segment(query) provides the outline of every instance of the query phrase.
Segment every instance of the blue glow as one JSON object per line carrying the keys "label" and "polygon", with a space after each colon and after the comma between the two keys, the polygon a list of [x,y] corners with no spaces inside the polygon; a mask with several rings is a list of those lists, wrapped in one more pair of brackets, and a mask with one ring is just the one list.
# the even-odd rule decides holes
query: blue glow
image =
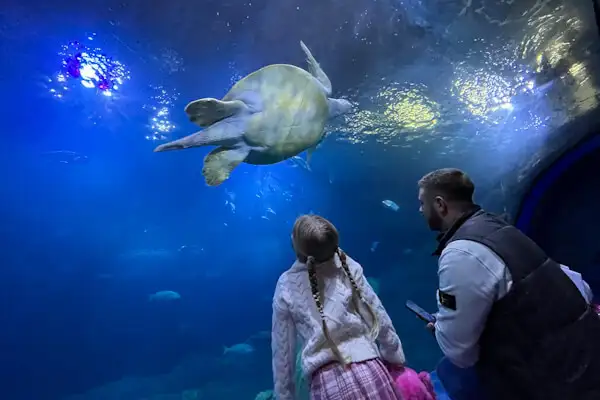
{"label": "blue glow", "polygon": [[600,148],[600,136],[596,136],[585,141],[573,149],[569,150],[545,170],[540,173],[540,178],[533,182],[529,191],[525,196],[518,214],[515,226],[524,232],[528,233],[534,211],[544,194],[563,173],[580,159],[590,153]]}

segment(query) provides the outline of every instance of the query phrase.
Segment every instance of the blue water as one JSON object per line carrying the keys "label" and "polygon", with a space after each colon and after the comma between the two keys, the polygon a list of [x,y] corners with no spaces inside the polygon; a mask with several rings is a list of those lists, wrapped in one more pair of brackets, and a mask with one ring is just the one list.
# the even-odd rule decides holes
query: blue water
{"label": "blue water", "polygon": [[[470,7],[429,1],[275,2],[270,0],[195,3],[81,2],[62,0],[58,2],[4,2],[0,14],[0,133],[3,139],[0,148],[0,256],[0,339],[2,400],[59,399],[250,399],[271,388],[270,343],[271,298],[278,275],[294,262],[289,240],[291,226],[298,214],[316,212],[332,220],[341,232],[343,249],[362,263],[368,276],[379,281],[380,295],[400,334],[411,368],[431,371],[441,356],[434,339],[403,306],[408,298],[429,310],[435,310],[436,261],[430,254],[436,242],[418,213],[416,181],[433,168],[452,166],[468,170],[477,185],[477,201],[492,211],[514,213],[523,191],[543,159],[568,141],[554,134],[560,126],[597,106],[596,57],[591,44],[598,38],[590,2],[526,2],[513,9],[474,0]],[[202,179],[202,160],[209,148],[153,154],[157,145],[196,131],[182,110],[189,101],[204,97],[221,98],[236,80],[266,64],[289,63],[306,67],[298,41],[305,41],[332,80],[335,95],[354,102],[354,112],[327,125],[328,136],[313,155],[310,171],[297,159],[269,166],[240,165],[222,186],[208,188]],[[255,350],[248,354],[223,354],[223,346],[247,343]],[[149,299],[156,291],[176,291],[182,298],[162,302]],[[398,204],[397,211],[381,204],[385,199]]]}

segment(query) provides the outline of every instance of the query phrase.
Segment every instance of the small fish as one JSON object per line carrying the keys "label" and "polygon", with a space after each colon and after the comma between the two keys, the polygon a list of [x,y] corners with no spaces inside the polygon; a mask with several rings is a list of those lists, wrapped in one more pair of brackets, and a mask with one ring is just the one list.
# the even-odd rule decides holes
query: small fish
{"label": "small fish", "polygon": [[179,293],[172,291],[159,291],[149,296],[149,301],[156,301],[165,302],[177,300],[181,299],[181,297]]}
{"label": "small fish", "polygon": [[88,157],[84,155],[72,151],[62,150],[57,151],[51,151],[43,153],[42,152],[42,156],[48,157],[52,159],[57,162],[65,164],[76,163],[84,163],[88,161]]}
{"label": "small fish", "polygon": [[299,156],[295,156],[289,159],[289,160],[292,165],[292,167],[298,167],[298,166],[306,170],[311,171],[311,169],[309,165],[306,160]]}
{"label": "small fish", "polygon": [[379,244],[379,243],[380,242],[376,241],[372,243],[371,248],[371,252],[375,252]]}
{"label": "small fish", "polygon": [[396,212],[399,210],[399,206],[394,202],[390,200],[383,200],[382,203],[385,207],[395,212]]}
{"label": "small fish", "polygon": [[235,214],[236,208],[235,204],[231,201],[229,200],[225,200],[225,205],[228,205],[230,208],[233,214],[234,212]]}
{"label": "small fish", "polygon": [[181,245],[177,251],[181,253],[192,254],[199,254],[199,253],[204,251],[204,248],[202,248],[196,245]]}
{"label": "small fish", "polygon": [[224,352],[223,350],[223,355],[245,355],[253,353],[255,350],[253,346],[247,343],[240,343],[234,345],[230,347],[223,346]]}

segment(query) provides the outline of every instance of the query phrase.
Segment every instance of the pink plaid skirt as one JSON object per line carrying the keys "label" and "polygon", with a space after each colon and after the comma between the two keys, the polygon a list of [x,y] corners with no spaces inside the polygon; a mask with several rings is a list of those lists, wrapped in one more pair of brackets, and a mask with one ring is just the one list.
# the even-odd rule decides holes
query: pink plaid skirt
{"label": "pink plaid skirt", "polygon": [[316,371],[312,378],[310,390],[312,400],[402,400],[401,396],[397,393],[392,378],[383,363],[378,359],[373,359],[364,362],[352,363],[344,367],[336,363],[329,364]]}

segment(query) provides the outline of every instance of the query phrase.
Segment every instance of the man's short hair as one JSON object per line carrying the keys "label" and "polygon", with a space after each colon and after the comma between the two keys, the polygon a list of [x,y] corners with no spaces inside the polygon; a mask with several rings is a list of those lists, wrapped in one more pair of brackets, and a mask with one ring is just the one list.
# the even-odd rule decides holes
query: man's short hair
{"label": "man's short hair", "polygon": [[428,193],[434,196],[442,196],[446,201],[459,202],[473,202],[473,196],[475,188],[474,184],[467,174],[459,169],[451,168],[443,168],[431,172],[422,177],[418,182],[418,186]]}

